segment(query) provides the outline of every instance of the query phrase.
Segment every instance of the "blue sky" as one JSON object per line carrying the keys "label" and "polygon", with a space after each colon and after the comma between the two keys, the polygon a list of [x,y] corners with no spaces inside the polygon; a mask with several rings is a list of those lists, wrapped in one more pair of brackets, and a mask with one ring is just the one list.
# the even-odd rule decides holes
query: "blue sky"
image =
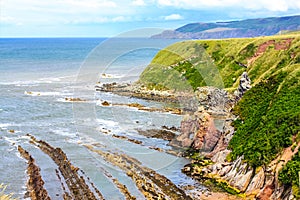
{"label": "blue sky", "polygon": [[212,22],[276,16],[283,16],[300,14],[300,0],[117,0],[15,0],[0,0],[0,37],[101,37],[114,36],[125,31],[142,28],[151,27],[169,29],[174,29],[191,22]]}

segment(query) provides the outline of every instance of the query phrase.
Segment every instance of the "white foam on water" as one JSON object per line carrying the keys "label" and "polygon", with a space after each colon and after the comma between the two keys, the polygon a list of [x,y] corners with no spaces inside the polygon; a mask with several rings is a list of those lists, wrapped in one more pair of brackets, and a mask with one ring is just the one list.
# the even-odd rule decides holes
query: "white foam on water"
{"label": "white foam on water", "polygon": [[4,136],[3,139],[11,144],[14,144],[18,142],[16,138],[12,138]]}
{"label": "white foam on water", "polygon": [[25,91],[24,93],[25,95],[34,96],[61,96],[72,95],[72,93],[68,93],[54,92],[46,92],[30,91]]}
{"label": "white foam on water", "polygon": [[7,127],[14,126],[14,124],[6,123],[0,123],[0,128],[3,129],[7,129]]}
{"label": "white foam on water", "polygon": [[[21,87],[22,86],[34,86],[40,84],[47,83],[47,84],[63,82],[73,82],[75,80],[76,76],[77,75],[73,75],[69,76],[53,77],[49,77],[41,78],[36,80],[32,80],[12,81],[5,81],[0,82],[0,85],[13,85]],[[33,77],[32,79],[34,79]]]}
{"label": "white foam on water", "polygon": [[113,127],[118,126],[119,123],[115,121],[109,120],[99,119],[99,118],[95,120],[99,123],[101,124],[99,125],[104,125],[108,127]]}
{"label": "white foam on water", "polygon": [[52,130],[53,133],[58,135],[72,137],[76,137],[76,133],[72,133],[67,130],[62,129],[58,129],[56,130]]}

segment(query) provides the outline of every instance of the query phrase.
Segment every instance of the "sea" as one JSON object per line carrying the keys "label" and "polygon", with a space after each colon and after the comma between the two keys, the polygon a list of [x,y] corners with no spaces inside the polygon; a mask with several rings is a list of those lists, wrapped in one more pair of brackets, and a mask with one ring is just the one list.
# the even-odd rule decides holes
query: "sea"
{"label": "sea", "polygon": [[[64,151],[72,164],[82,169],[106,199],[126,199],[111,180],[103,174],[103,168],[127,187],[131,194],[140,199],[144,199],[144,197],[124,171],[115,166],[108,163],[100,156],[88,150],[84,145],[91,145],[100,144],[105,146],[104,151],[113,151],[128,155],[136,159],[143,165],[165,176],[178,186],[196,185],[192,179],[181,173],[182,167],[189,162],[187,159],[166,153],[172,149],[165,140],[145,137],[139,134],[138,130],[159,129],[163,126],[172,126],[179,127],[182,116],[169,113],[141,111],[135,108],[126,106],[102,106],[103,101],[116,104],[138,103],[148,107],[165,107],[164,103],[149,101],[95,91],[95,85],[102,83],[132,83],[138,80],[140,74],[151,61],[159,50],[175,42],[174,41],[142,38],[0,38],[0,182],[6,186],[5,194],[13,193],[13,198],[24,199],[28,177],[26,173],[27,163],[20,155],[17,149],[19,144],[31,154],[40,168],[42,177],[45,182],[44,186],[52,199],[62,199],[63,192],[58,178],[55,173],[56,165],[47,155],[29,142],[28,134],[45,141],[54,147],[59,147]],[[113,136],[113,135],[124,136],[131,139],[141,140],[143,144],[136,144]],[[79,98],[85,101],[73,102],[68,100],[68,98]],[[148,147],[155,147],[163,149],[163,151],[157,151]]]}

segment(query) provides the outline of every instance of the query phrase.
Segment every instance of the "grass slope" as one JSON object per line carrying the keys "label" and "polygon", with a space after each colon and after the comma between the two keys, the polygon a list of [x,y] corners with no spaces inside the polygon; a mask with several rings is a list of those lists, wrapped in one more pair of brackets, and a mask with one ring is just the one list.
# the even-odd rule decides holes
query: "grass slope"
{"label": "grass slope", "polygon": [[238,78],[246,68],[242,66],[247,65],[247,70],[252,81],[255,84],[269,77],[275,72],[284,67],[300,63],[300,32],[296,32],[291,34],[268,37],[237,39],[215,40],[195,40],[176,43],[159,52],[154,58],[150,64],[141,75],[139,83],[152,86],[159,85],[165,89],[178,89],[179,82],[189,84],[194,89],[200,86],[212,85],[229,89],[237,88],[239,82]]}

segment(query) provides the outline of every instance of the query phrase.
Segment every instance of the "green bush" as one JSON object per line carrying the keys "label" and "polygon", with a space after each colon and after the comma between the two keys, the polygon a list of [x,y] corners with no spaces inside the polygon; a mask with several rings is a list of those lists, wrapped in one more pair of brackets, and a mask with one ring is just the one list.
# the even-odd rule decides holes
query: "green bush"
{"label": "green bush", "polygon": [[300,198],[300,189],[299,191],[300,183],[299,181],[300,177],[300,153],[299,151],[293,156],[292,160],[288,161],[288,162],[282,169],[279,173],[279,180],[284,184],[293,185],[293,191],[294,195],[298,198]]}
{"label": "green bush", "polygon": [[195,91],[197,87],[199,87],[205,85],[205,83],[200,73],[197,68],[196,68],[189,62],[185,61],[185,62],[180,63],[176,66],[173,68],[177,71],[183,76],[192,87]]}
{"label": "green bush", "polygon": [[235,107],[233,112],[240,116],[233,124],[236,130],[235,134],[230,142],[229,147],[233,150],[230,156],[233,160],[238,156],[244,155],[244,158],[251,166],[256,167],[267,164],[276,157],[279,152],[284,148],[290,146],[293,142],[292,137],[296,135],[300,130],[300,95],[299,74],[299,72],[296,77],[288,77],[288,72],[282,72],[260,83],[247,92]]}

